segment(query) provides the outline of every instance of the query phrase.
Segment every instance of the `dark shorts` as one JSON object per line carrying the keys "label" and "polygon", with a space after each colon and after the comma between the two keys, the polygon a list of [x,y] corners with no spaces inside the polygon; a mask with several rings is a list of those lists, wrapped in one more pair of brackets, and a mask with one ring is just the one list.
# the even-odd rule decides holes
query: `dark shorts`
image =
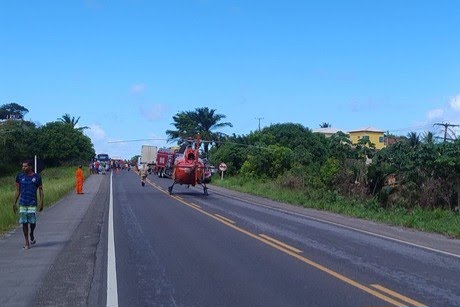
{"label": "dark shorts", "polygon": [[35,206],[24,206],[20,205],[19,208],[19,223],[22,224],[30,223],[31,224],[36,224],[36,211],[37,207]]}

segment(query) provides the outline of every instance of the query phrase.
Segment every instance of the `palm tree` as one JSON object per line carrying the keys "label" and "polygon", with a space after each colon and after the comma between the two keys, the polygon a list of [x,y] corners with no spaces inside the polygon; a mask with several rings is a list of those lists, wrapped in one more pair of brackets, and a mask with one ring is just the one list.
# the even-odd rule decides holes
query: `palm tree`
{"label": "palm tree", "polygon": [[67,113],[66,113],[60,118],[58,118],[58,120],[64,123],[69,125],[74,129],[79,130],[77,131],[82,131],[90,128],[86,126],[76,128],[77,123],[78,124],[80,117],[76,118]]}
{"label": "palm tree", "polygon": [[429,131],[428,131],[424,133],[422,138],[424,143],[430,144],[434,144],[435,142],[435,136],[433,132]]}
{"label": "palm tree", "polygon": [[421,141],[420,140],[420,135],[415,132],[411,132],[407,134],[407,138],[410,146],[413,147],[415,147],[419,145]]}
{"label": "palm tree", "polygon": [[319,125],[321,129],[322,128],[330,128],[331,126],[332,125],[326,122],[324,122]]}
{"label": "palm tree", "polygon": [[[213,140],[216,138],[221,138],[224,134],[215,130],[226,126],[233,127],[232,123],[226,122],[219,122],[227,117],[222,114],[216,114],[216,109],[209,109],[207,106],[202,108],[197,108],[193,111],[180,112],[173,116],[174,122],[171,124],[175,126],[176,130],[167,130],[166,133],[169,141],[180,140],[180,139],[194,136],[199,133],[200,133],[202,140]],[[209,142],[204,142],[204,150],[207,154],[209,147]]]}

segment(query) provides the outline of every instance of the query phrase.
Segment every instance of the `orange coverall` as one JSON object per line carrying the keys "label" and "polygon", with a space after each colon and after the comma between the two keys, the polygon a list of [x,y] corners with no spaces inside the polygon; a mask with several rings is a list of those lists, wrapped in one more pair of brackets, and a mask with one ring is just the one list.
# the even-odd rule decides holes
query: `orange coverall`
{"label": "orange coverall", "polygon": [[76,190],[77,194],[83,194],[83,184],[84,176],[83,171],[81,167],[79,167],[76,171],[75,175],[76,181]]}

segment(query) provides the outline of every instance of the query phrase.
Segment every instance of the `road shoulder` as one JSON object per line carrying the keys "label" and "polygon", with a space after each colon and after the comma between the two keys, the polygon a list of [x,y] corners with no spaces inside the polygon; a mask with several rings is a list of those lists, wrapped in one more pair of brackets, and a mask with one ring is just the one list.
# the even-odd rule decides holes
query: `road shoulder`
{"label": "road shoulder", "polygon": [[374,236],[394,241],[403,242],[409,245],[418,246],[427,249],[434,250],[460,259],[460,240],[451,238],[438,234],[420,231],[410,228],[397,226],[393,226],[382,223],[351,217],[325,211],[292,205],[275,201],[265,198],[231,190],[213,185],[208,185],[210,193],[220,194],[237,199],[242,199],[254,205],[262,206],[271,208],[271,209],[298,215],[336,225],[347,229],[351,229]]}
{"label": "road shoulder", "polygon": [[63,250],[72,248],[77,255],[80,247],[73,244],[74,233],[80,228],[87,215],[88,210],[93,205],[93,201],[99,190],[104,178],[108,181],[108,176],[92,175],[85,180],[84,189],[85,194],[78,195],[73,191],[52,206],[39,213],[36,231],[36,244],[30,250],[22,250],[23,238],[22,230],[19,226],[0,238],[0,270],[2,277],[0,281],[0,306],[38,306],[34,300],[38,290],[42,286],[46,276],[51,272],[55,261],[59,262],[60,255]]}

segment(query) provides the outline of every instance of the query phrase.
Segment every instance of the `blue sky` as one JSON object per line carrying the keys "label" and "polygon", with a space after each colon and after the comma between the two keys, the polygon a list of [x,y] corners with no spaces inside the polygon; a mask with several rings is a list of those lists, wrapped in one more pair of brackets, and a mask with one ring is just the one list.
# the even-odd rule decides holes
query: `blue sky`
{"label": "blue sky", "polygon": [[227,133],[247,134],[261,127],[276,123],[294,122],[315,129],[323,122],[329,122],[333,127],[348,130],[371,126],[400,135],[410,132],[436,131],[432,123],[447,122],[460,125],[460,0],[323,1],[219,0],[96,0],[50,1],[1,0],[0,8],[0,105],[15,102],[29,109],[26,119],[42,124],[56,120],[66,113],[80,119],[79,125],[91,127],[85,133],[91,138],[97,152],[128,158],[140,153],[141,144],[169,146],[165,141],[150,141],[115,143],[109,141],[156,138],[164,139],[176,113],[206,106],[225,116],[234,126],[223,130]]}

